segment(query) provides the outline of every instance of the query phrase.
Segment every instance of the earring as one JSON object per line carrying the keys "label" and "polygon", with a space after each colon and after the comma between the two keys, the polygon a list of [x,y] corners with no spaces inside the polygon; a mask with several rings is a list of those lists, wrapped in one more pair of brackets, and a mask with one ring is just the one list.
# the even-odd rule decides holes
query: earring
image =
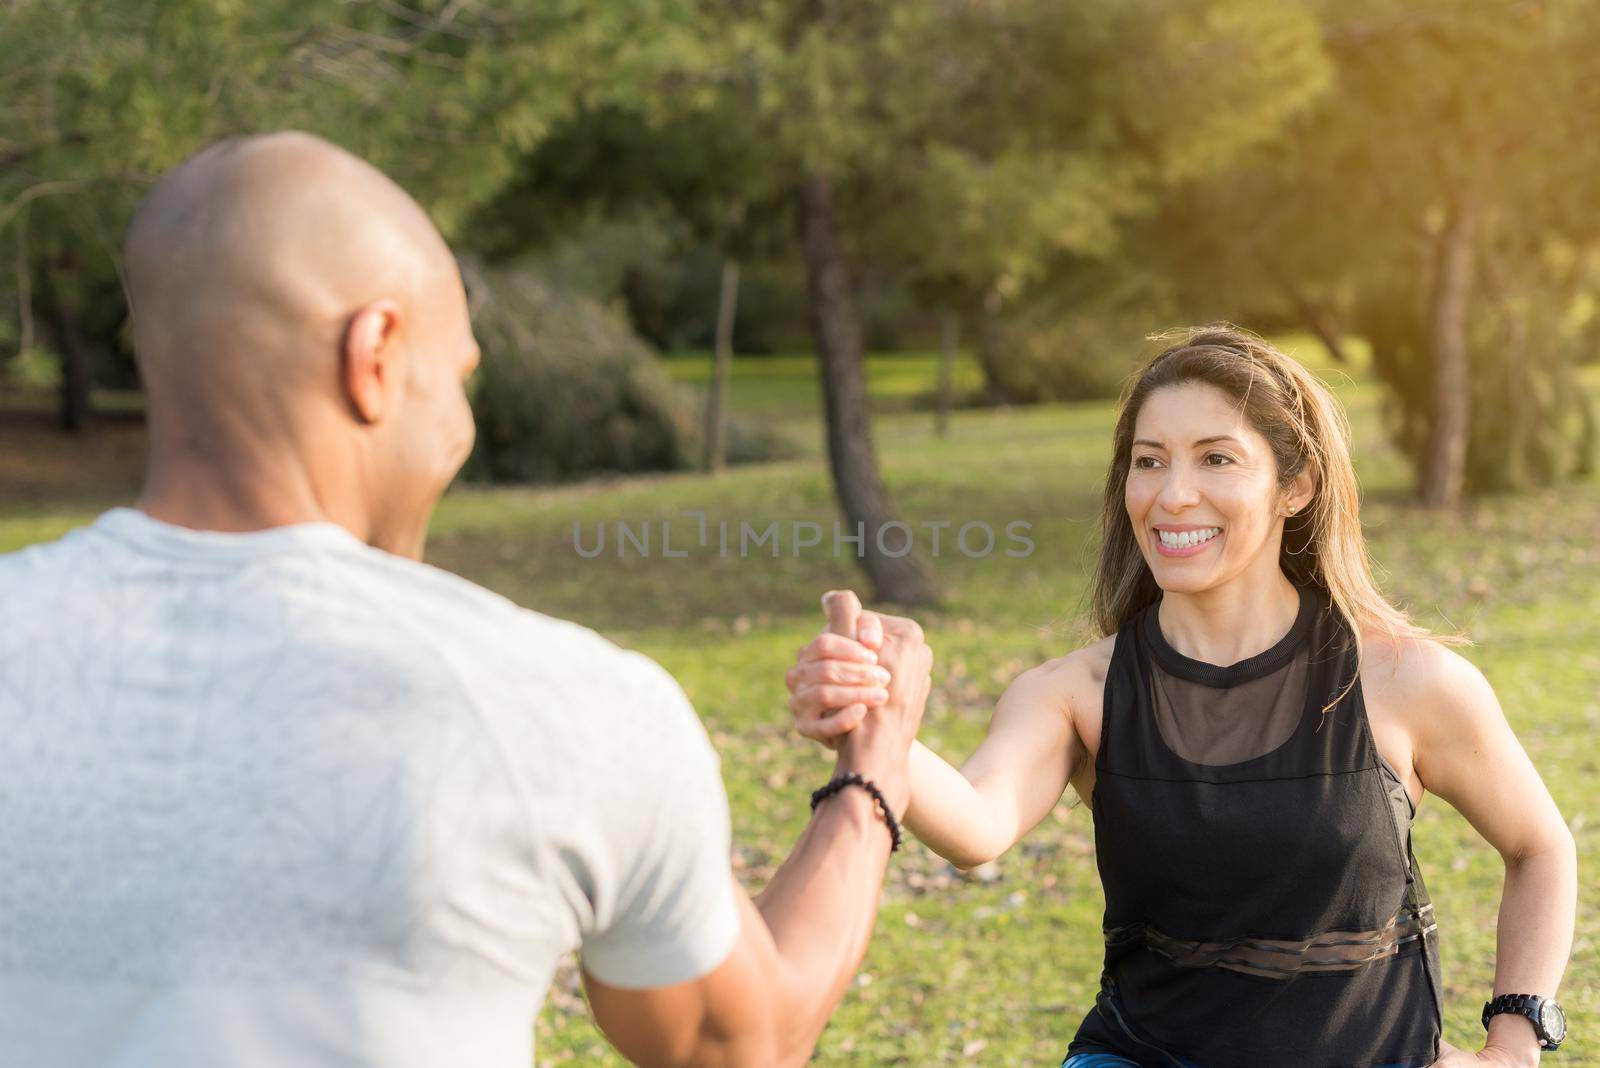
{"label": "earring", "polygon": [[1288,508],[1288,515],[1292,517],[1292,516],[1296,514],[1297,510],[1296,506],[1290,505]]}

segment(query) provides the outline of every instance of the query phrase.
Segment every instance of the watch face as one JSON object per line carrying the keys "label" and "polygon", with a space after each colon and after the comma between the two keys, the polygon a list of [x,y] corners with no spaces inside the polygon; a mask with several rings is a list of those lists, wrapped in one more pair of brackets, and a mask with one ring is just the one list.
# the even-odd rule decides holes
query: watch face
{"label": "watch face", "polygon": [[1552,1041],[1559,1042],[1565,1038],[1566,1024],[1564,1013],[1554,1000],[1546,999],[1540,1009],[1540,1018],[1542,1026],[1545,1032]]}

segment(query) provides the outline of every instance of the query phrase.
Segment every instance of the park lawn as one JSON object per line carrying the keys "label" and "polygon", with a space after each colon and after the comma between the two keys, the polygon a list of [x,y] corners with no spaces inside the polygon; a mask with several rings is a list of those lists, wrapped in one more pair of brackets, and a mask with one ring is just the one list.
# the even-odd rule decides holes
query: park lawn
{"label": "park lawn", "polygon": [[[730,375],[730,399],[733,411],[752,416],[773,416],[787,421],[818,417],[820,397],[816,358],[809,353],[737,358]],[[939,354],[932,351],[872,355],[867,362],[868,387],[878,410],[907,409],[918,405],[931,407],[936,399]],[[670,354],[662,360],[674,381],[702,388],[710,379],[712,357],[706,352],[690,351]],[[954,360],[952,384],[957,395],[977,393],[983,384],[982,372],[972,353],[962,349]]]}
{"label": "park lawn", "polygon": [[[820,624],[816,597],[828,587],[863,584],[849,559],[829,552],[836,509],[824,466],[814,456],[736,469],[716,478],[693,474],[601,480],[565,487],[455,490],[436,515],[429,558],[543,612],[578,620],[657,658],[683,682],[720,751],[733,815],[736,865],[750,890],[758,890],[805,822],[807,794],[828,774],[827,758],[788,731],[782,673]],[[958,763],[980,740],[995,698],[1018,671],[1079,645],[1113,408],[1103,403],[955,413],[948,438],[932,434],[932,414],[886,403],[875,425],[885,476],[910,523],[949,521],[935,566],[946,596],[940,608],[918,613],[935,653],[935,687],[922,738]],[[1056,1064],[1098,985],[1101,904],[1088,811],[1065,802],[982,880],[964,877],[915,843],[893,859],[876,936],[859,979],[820,1043],[817,1063],[829,1065]],[[1460,627],[1478,641],[1465,652],[1483,668],[1577,835],[1583,886],[1600,885],[1600,756],[1589,742],[1600,722],[1600,486],[1590,484],[1477,503],[1448,521],[1404,507],[1405,467],[1383,442],[1375,386],[1333,374],[1351,411],[1366,496],[1364,515],[1387,589],[1432,625]],[[1430,796],[1417,817],[1416,852],[1437,907],[1445,964],[1446,1038],[1466,1048],[1481,1042],[1478,1011],[1490,988],[1501,869],[1498,857],[1444,804]],[[1576,948],[1562,990],[1575,1036],[1560,1056],[1572,1065],[1600,1063],[1600,905],[1587,890],[1581,898]],[[539,1064],[619,1065],[585,1015],[572,969],[566,968],[537,1022]],[[786,385],[763,381],[763,359],[735,366],[734,411],[742,380],[770,405],[765,415],[816,432],[816,386],[775,363]],[[47,537],[93,515],[83,498],[59,510],[37,501],[15,512],[0,503],[0,549]],[[819,523],[825,544],[800,554],[738,556],[737,527]],[[951,544],[957,527],[985,521],[1002,536],[994,554],[968,559]],[[652,556],[616,555],[615,522],[637,531],[653,520]],[[1005,556],[1004,527],[1015,519],[1030,522],[1035,551],[1023,558]],[[606,552],[586,560],[574,550],[574,523],[587,547],[607,524]],[[666,519],[682,558],[661,557],[660,523]],[[719,520],[736,532],[730,556],[715,551]],[[705,512],[711,548],[695,545],[698,520],[685,511]],[[931,389],[931,360],[922,358],[922,380]]]}

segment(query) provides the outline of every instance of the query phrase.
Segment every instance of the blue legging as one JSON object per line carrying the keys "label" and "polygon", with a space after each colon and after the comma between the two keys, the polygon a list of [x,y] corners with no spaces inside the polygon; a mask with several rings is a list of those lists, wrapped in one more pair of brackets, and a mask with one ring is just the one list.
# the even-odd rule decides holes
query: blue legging
{"label": "blue legging", "polygon": [[[1119,1054],[1098,1052],[1086,1052],[1068,1056],[1063,1062],[1062,1068],[1143,1068],[1139,1062]],[[1384,1068],[1401,1068],[1403,1066],[1395,1065]],[[1189,1068],[1200,1068],[1196,1064]]]}
{"label": "blue legging", "polygon": [[1099,1052],[1085,1052],[1068,1056],[1063,1062],[1062,1068],[1142,1068],[1139,1062],[1118,1054]]}

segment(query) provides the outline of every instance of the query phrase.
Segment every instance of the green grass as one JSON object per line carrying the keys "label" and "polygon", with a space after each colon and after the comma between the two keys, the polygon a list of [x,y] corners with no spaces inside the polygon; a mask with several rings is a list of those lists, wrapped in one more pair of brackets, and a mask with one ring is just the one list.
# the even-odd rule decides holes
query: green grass
{"label": "green grass", "polygon": [[[802,448],[820,441],[815,431],[820,414],[821,395],[817,360],[808,353],[737,359],[729,377],[730,410],[745,418],[772,422],[799,438]],[[917,407],[932,409],[936,399],[939,354],[914,352],[870,356],[867,362],[868,384],[875,412],[904,411]],[[705,352],[688,352],[669,355],[664,361],[673,380],[702,388],[710,379],[711,357]],[[952,382],[956,398],[974,393],[982,387],[982,372],[974,357],[964,350],[956,358]]]}
{"label": "green grass", "polygon": [[[782,672],[820,624],[816,598],[827,587],[864,584],[848,560],[821,553],[723,558],[697,548],[681,559],[575,555],[573,523],[591,540],[597,522],[672,520],[674,546],[689,543],[695,522],[680,513],[703,509],[711,523],[815,521],[830,531],[836,512],[825,466],[813,454],[796,461],[735,469],[718,478],[694,475],[618,479],[547,489],[459,490],[445,499],[434,525],[429,558],[539,610],[584,622],[659,659],[685,684],[719,746],[734,818],[737,868],[752,891],[760,887],[805,822],[807,793],[827,774],[827,760],[788,730]],[[933,563],[947,597],[939,609],[919,614],[936,654],[935,689],[922,737],[958,763],[981,739],[994,699],[1019,670],[1078,645],[1112,412],[1106,403],[955,413],[948,438],[933,435],[931,412],[905,410],[904,400],[931,388],[933,359],[874,360],[878,444],[888,482],[907,521],[1030,521],[1036,551],[1026,559],[945,552]],[[1088,812],[1065,805],[1000,862],[997,882],[969,881],[916,844],[895,857],[864,972],[820,1043],[817,1064],[848,1065],[1057,1064],[1098,983],[1101,903]],[[1387,589],[1432,625],[1462,627],[1478,641],[1465,652],[1487,671],[1516,730],[1577,833],[1583,886],[1600,886],[1600,755],[1589,742],[1600,726],[1600,486],[1591,484],[1479,503],[1449,523],[1404,507],[1405,467],[1383,442],[1375,386],[1331,373],[1351,412],[1366,496],[1364,515]],[[1498,857],[1449,808],[1430,796],[1417,816],[1416,849],[1442,925],[1448,1040],[1471,1049],[1482,1041],[1476,1014],[1490,989],[1501,870]],[[734,371],[733,410],[783,421],[817,444],[815,372],[808,360],[740,360]],[[1600,1065],[1600,906],[1584,890],[1574,955],[1562,989],[1574,1033],[1560,1063]],[[537,1022],[540,1064],[618,1065],[589,1021],[569,967]],[[0,549],[47,537],[92,516],[93,507],[71,495],[61,509],[36,500],[20,515],[0,511]],[[703,377],[704,359],[681,358],[671,368],[683,381]]]}

